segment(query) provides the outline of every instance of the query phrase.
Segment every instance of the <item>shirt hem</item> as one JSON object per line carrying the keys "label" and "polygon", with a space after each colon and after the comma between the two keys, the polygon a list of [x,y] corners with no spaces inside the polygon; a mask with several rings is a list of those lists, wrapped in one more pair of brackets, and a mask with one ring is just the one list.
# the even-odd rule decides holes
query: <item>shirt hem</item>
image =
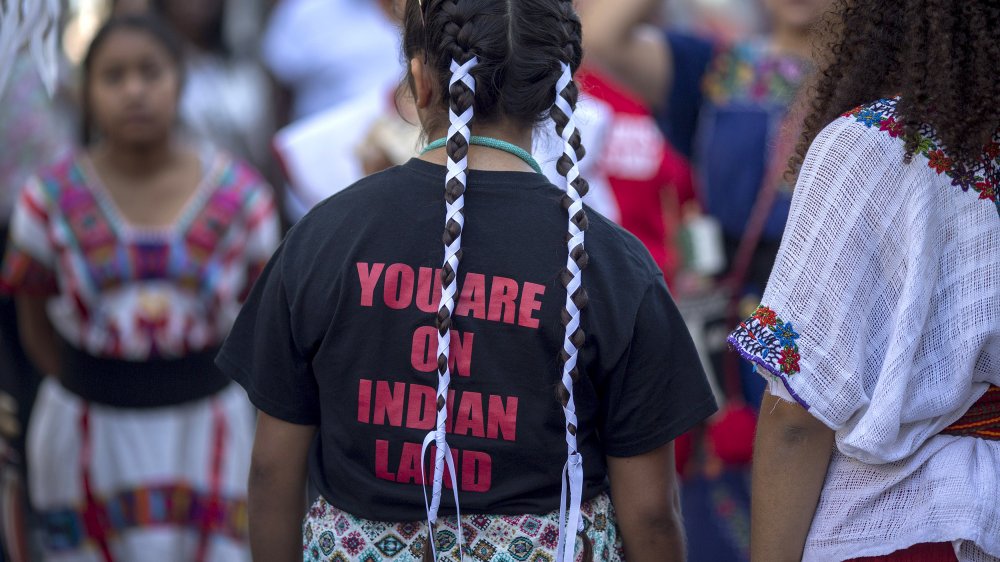
{"label": "shirt hem", "polygon": [[[348,507],[352,502],[346,502],[331,498],[328,486],[320,486],[314,479],[311,483],[317,488],[318,494],[324,498],[331,506],[360,519],[392,523],[401,523],[426,521],[426,514],[421,501],[419,504],[420,512],[414,517],[391,518],[374,516],[371,512],[367,512],[363,509],[354,510]],[[461,506],[462,516],[471,515],[486,515],[507,516],[530,515],[545,515],[559,509],[557,498],[551,507],[538,506],[521,508],[518,504],[508,508],[487,508],[479,509],[468,507],[463,500]],[[585,485],[582,497],[583,502],[592,500],[602,494],[610,494],[610,487],[605,479],[604,483]],[[438,516],[455,516],[454,506],[442,503]]]}

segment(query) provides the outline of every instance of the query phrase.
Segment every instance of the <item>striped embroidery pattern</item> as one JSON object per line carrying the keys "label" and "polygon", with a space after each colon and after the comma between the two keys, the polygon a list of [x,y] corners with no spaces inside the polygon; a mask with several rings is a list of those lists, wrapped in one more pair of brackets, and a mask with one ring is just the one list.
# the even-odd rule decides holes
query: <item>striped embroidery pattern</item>
{"label": "striped embroidery pattern", "polygon": [[195,531],[206,527],[211,533],[226,536],[234,540],[243,541],[247,540],[247,505],[245,499],[212,498],[210,494],[197,491],[183,484],[172,484],[124,491],[99,503],[91,512],[83,508],[47,511],[39,514],[40,524],[46,547],[54,551],[69,551],[78,549],[89,540],[89,527],[98,524],[112,537],[130,529],[167,526],[187,527]]}
{"label": "striped embroidery pattern", "polygon": [[942,431],[943,434],[962,436],[972,436],[992,440],[1000,440],[1000,387],[991,385],[987,391],[968,411],[964,416]]}

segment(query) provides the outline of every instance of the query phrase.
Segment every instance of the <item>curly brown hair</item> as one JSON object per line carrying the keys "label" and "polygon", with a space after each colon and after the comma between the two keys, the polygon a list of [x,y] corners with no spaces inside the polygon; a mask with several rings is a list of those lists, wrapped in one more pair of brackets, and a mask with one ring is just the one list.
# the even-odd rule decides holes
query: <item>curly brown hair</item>
{"label": "curly brown hair", "polygon": [[798,147],[790,162],[791,171],[797,174],[809,146],[823,128],[843,112],[882,98],[900,96],[896,110],[903,124],[907,163],[917,150],[920,124],[932,125],[952,159],[972,164],[982,157],[983,149],[1000,128],[1000,0],[839,0],[820,26],[820,43],[826,58],[809,93],[809,110]]}

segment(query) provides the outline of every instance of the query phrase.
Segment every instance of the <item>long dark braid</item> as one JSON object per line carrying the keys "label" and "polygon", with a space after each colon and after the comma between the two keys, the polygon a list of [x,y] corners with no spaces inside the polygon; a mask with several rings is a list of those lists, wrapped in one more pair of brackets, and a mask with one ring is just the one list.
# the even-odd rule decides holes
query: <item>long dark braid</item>
{"label": "long dark braid", "polygon": [[[470,44],[472,21],[460,12],[455,1],[443,3],[440,10],[449,16],[445,29],[446,44],[442,48],[451,54],[449,89],[449,129],[447,142],[448,170],[445,183],[446,223],[443,236],[444,248],[444,260],[441,273],[441,303],[436,319],[439,336],[438,343],[438,357],[437,422],[434,438],[436,453],[434,463],[433,493],[428,512],[431,538],[440,505],[444,468],[447,459],[452,480],[456,474],[446,437],[447,399],[450,382],[450,352],[452,317],[456,303],[457,290],[457,274],[462,254],[461,245],[464,222],[464,195],[467,183],[468,153],[471,134],[469,126],[474,116],[475,80],[470,73],[478,62]],[[458,484],[452,481],[458,510],[457,496]],[[436,554],[434,545],[431,539],[429,544],[432,555]],[[459,526],[459,543],[461,546],[461,526]]]}
{"label": "long dark braid", "polygon": [[[579,91],[573,79],[574,64],[579,65],[581,27],[570,0],[562,0],[560,4],[563,34],[563,55],[561,61],[561,74],[555,88],[556,98],[551,114],[557,132],[564,142],[564,151],[557,163],[557,170],[566,180],[566,192],[561,201],[568,214],[567,264],[560,277],[567,293],[565,304],[561,314],[565,330],[563,346],[559,353],[562,375],[558,391],[566,419],[567,462],[563,474],[564,496],[568,496],[568,509],[565,500],[560,505],[559,560],[570,561],[575,559],[575,541],[578,530],[582,530],[580,507],[583,487],[583,459],[578,449],[577,437],[578,425],[573,394],[573,389],[580,376],[578,361],[579,352],[587,339],[581,324],[581,313],[589,300],[582,283],[582,272],[590,260],[583,244],[588,222],[583,200],[589,189],[587,181],[580,175],[579,162],[586,154],[574,117]],[[589,542],[584,534],[585,549],[589,550]]]}

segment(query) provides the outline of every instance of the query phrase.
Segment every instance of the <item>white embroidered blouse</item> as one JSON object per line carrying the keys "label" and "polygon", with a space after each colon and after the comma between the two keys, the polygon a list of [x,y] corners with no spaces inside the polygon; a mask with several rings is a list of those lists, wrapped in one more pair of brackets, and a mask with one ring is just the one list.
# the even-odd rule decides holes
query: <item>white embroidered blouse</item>
{"label": "white embroidered blouse", "polygon": [[924,127],[918,152],[909,165],[903,162],[902,126],[894,117],[895,100],[882,100],[848,113],[828,126],[810,147],[797,184],[781,249],[763,300],[764,304],[730,336],[730,343],[772,380],[771,393],[798,403],[836,432],[836,447],[802,559],[824,562],[887,554],[923,542],[954,542],[961,561],[1000,559],[1000,441],[944,435],[938,433],[961,417],[991,384],[1000,385],[1000,148],[1000,135],[987,147],[977,168],[968,170],[950,159],[929,127]]}

